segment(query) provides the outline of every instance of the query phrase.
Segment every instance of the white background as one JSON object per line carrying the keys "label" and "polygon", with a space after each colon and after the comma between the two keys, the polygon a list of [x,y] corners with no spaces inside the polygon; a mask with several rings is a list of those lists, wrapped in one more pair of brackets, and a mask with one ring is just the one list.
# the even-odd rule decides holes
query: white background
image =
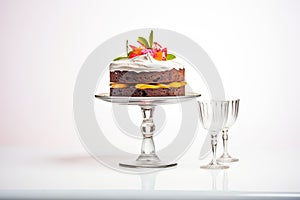
{"label": "white background", "polygon": [[[300,116],[299,95],[300,40],[299,17],[300,1],[150,1],[143,3],[139,1],[0,1],[0,89],[1,93],[0,116],[0,147],[28,147],[57,148],[61,147],[82,148],[74,126],[72,108],[73,89],[77,74],[82,64],[90,53],[104,41],[117,34],[133,29],[151,27],[169,29],[183,34],[197,42],[209,55],[217,67],[222,78],[227,98],[241,98],[239,119],[232,129],[230,151],[242,160],[252,160],[253,170],[264,169],[272,174],[279,163],[286,168],[287,177],[299,185],[299,173],[291,174],[290,169],[300,168],[298,157],[300,148],[299,121]],[[181,160],[183,161],[197,159],[201,143],[204,137],[199,136],[192,147]]]}

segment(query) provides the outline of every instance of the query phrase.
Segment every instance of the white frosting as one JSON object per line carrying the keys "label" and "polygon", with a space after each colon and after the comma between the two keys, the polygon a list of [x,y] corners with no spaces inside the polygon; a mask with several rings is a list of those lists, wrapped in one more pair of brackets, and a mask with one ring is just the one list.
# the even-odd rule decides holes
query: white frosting
{"label": "white frosting", "polygon": [[109,67],[111,72],[112,71],[117,71],[115,70],[124,71],[133,71],[138,73],[141,72],[156,72],[170,70],[174,68],[176,69],[180,69],[184,68],[183,65],[178,62],[174,61],[176,60],[161,61],[155,60],[149,53],[144,55],[139,56],[129,59],[123,59],[116,61],[112,61]]}

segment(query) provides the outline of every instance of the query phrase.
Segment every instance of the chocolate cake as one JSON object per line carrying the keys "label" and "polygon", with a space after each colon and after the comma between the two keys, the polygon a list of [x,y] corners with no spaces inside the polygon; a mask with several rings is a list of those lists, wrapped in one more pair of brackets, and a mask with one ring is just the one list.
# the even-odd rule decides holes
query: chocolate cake
{"label": "chocolate cake", "polygon": [[[137,47],[130,45],[132,51],[128,52],[126,57],[119,57],[110,63],[110,95],[115,96],[149,97],[162,96],[185,96],[185,70],[182,64],[181,64],[175,60],[176,56],[167,53],[167,49],[155,42],[153,44],[149,45],[145,39],[137,41],[143,46],[141,47]],[[152,31],[149,38],[153,37]],[[150,44],[151,39],[149,39]]]}

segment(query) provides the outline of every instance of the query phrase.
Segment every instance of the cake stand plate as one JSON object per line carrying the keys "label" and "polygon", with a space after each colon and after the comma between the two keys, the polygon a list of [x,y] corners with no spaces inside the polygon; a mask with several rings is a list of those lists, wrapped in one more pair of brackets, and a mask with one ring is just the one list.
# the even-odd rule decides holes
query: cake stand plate
{"label": "cake stand plate", "polygon": [[141,152],[136,160],[120,162],[119,165],[123,167],[140,168],[164,168],[171,167],[177,165],[177,163],[170,163],[162,161],[160,159],[156,153],[154,143],[153,136],[155,129],[155,125],[153,119],[153,113],[156,105],[160,105],[173,104],[188,101],[201,96],[201,94],[195,93],[187,93],[183,96],[177,96],[155,97],[133,97],[115,96],[111,96],[107,93],[103,93],[101,94],[95,95],[95,97],[104,101],[124,105],[137,105],[141,108],[143,116],[143,121],[141,125],[141,132],[143,136]]}
{"label": "cake stand plate", "polygon": [[110,96],[109,93],[103,93],[96,95],[95,96],[95,97],[108,102],[120,104],[125,105],[140,105],[138,106],[145,105],[154,105],[173,104],[178,103],[190,100],[194,98],[202,96],[200,95],[202,94],[189,92],[190,93],[186,93],[186,95],[182,96],[172,96],[152,97],[135,97],[115,96]]}

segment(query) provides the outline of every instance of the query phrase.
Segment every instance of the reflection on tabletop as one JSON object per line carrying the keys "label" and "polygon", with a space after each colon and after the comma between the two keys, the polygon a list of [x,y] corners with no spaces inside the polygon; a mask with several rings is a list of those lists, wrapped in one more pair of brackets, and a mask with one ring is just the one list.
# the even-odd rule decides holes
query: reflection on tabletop
{"label": "reflection on tabletop", "polygon": [[230,169],[225,169],[227,170],[210,170],[206,172],[210,173],[211,177],[211,189],[212,191],[216,191],[218,190],[217,186],[218,184],[217,179],[218,181],[217,177],[220,175],[218,174],[222,174],[222,181],[220,181],[221,185],[221,190],[223,191],[227,191],[229,190],[228,185],[229,182],[228,177],[228,170]]}

